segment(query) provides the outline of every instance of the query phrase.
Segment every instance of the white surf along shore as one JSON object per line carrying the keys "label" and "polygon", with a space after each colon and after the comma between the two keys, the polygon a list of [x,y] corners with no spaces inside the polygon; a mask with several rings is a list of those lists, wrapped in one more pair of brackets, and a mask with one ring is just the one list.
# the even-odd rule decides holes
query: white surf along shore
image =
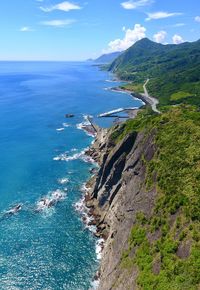
{"label": "white surf along shore", "polygon": [[[95,237],[97,229],[93,223],[94,219],[89,213],[89,209],[85,206],[85,197],[89,188],[86,187],[86,182],[81,186],[80,190],[82,193],[81,199],[73,205],[75,209],[78,213],[84,225],[85,229],[89,230]],[[74,148],[68,151],[61,153],[53,158],[54,161],[62,161],[67,162],[75,160],[81,160],[87,163],[91,163],[93,169],[98,169],[98,164],[89,156],[85,153],[90,149],[87,147],[79,152],[78,149]],[[92,137],[91,146],[93,142],[94,144],[94,139],[96,135],[95,129],[91,121],[92,116],[87,115],[83,115],[83,122],[76,124],[76,128],[83,131],[90,137]],[[100,261],[104,243],[104,239],[96,237],[96,250],[95,248],[96,256],[96,260]],[[98,275],[98,271],[91,282],[91,286],[90,290],[94,290],[98,288],[99,282]],[[70,181],[65,177],[58,179],[58,184],[65,185]],[[55,130],[61,133],[61,132],[71,125],[63,122],[63,127]],[[91,171],[91,178],[93,173]]]}
{"label": "white surf along shore", "polygon": [[[82,196],[80,200],[75,203],[74,206],[75,210],[79,213],[83,223],[86,229],[88,229],[94,236],[97,232],[97,228],[95,224],[95,218],[90,214],[90,210],[85,204],[85,197],[91,189],[86,186],[86,182],[81,186],[80,191],[82,192]],[[94,168],[98,168],[98,164],[90,156],[86,155],[86,151],[88,151],[89,147],[87,147],[80,152],[76,149],[74,149],[69,152],[65,152],[58,155],[53,158],[54,161],[63,161],[67,162],[79,159],[85,162],[93,164]],[[82,130],[89,136],[93,138],[92,143],[93,143],[96,136],[95,128],[91,122],[92,116],[88,115],[83,115],[83,122],[76,125],[76,129]],[[102,257],[102,253],[104,246],[105,240],[102,238],[96,237],[96,257],[99,262]],[[99,117],[103,117],[113,113],[119,113],[124,110],[128,111],[134,110],[138,111],[140,109],[137,107],[129,107],[125,108],[120,108],[103,113],[100,114]],[[134,99],[141,100],[141,105],[145,104],[140,98],[134,97],[132,92],[113,88],[106,88],[107,90],[111,90],[122,94],[126,94],[130,95]],[[98,289],[99,283],[99,273],[97,272],[92,282],[91,281],[91,286],[90,290]],[[71,125],[66,123],[62,123],[63,127],[56,129],[59,132],[61,132]],[[57,181],[61,184],[64,184],[68,182],[68,180],[64,178]],[[90,176],[92,177],[93,172]]]}

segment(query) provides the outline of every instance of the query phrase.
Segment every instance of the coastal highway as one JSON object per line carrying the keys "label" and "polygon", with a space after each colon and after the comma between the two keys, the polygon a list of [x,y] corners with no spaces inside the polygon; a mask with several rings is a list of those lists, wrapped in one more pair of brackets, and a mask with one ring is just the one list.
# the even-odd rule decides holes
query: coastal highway
{"label": "coastal highway", "polygon": [[148,85],[149,79],[147,79],[143,86],[144,92],[144,94],[143,94],[146,100],[151,106],[153,111],[159,114],[162,113],[157,109],[157,105],[159,104],[159,101],[155,98],[151,97],[148,92],[146,87],[147,83]]}
{"label": "coastal highway", "polygon": [[[159,114],[161,114],[161,113],[157,108],[157,106],[159,103],[158,99],[155,98],[150,96],[147,90],[146,85],[148,84],[149,80],[150,79],[147,79],[143,86],[144,93],[142,94],[141,94],[146,102],[147,103],[151,106],[153,111]],[[125,111],[125,112],[129,111],[138,111],[138,108],[134,107],[129,107],[131,108],[119,108],[114,110],[99,114],[98,117],[118,117],[113,114],[119,113]],[[112,90],[116,91],[125,92],[124,90],[117,87],[118,88],[112,88]],[[128,90],[127,92],[130,93]]]}

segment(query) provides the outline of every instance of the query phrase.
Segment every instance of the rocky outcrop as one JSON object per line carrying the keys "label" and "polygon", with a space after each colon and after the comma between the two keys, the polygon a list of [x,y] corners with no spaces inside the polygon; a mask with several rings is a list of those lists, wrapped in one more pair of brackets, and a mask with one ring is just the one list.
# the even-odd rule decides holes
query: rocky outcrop
{"label": "rocky outcrop", "polygon": [[131,229],[135,222],[137,212],[143,212],[146,216],[150,216],[153,208],[156,195],[156,187],[150,191],[146,190],[145,182],[146,168],[145,164],[152,159],[156,150],[154,143],[155,131],[148,134],[134,132],[126,136],[123,140],[116,142],[113,141],[113,130],[100,130],[95,141],[88,153],[101,165],[99,170],[90,182],[91,189],[86,199],[87,206],[89,207],[96,220],[97,228],[97,235],[102,236],[106,239],[105,246],[102,255],[102,259],[100,267],[100,284],[99,289],[104,290],[109,290],[114,289],[121,290],[136,289],[137,268],[132,268],[130,272],[121,267],[121,259],[123,251],[127,249],[128,245],[128,240]]}

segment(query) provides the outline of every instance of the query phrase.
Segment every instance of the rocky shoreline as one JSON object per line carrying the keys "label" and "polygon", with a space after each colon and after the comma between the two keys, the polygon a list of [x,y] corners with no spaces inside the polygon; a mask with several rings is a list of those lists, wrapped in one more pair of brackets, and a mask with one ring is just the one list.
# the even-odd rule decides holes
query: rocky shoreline
{"label": "rocky shoreline", "polygon": [[122,87],[114,87],[112,88],[111,89],[111,90],[120,92],[124,93],[128,93],[129,94],[133,97],[140,100],[146,105],[151,105],[151,104],[144,94],[141,94],[136,92],[121,88]]}
{"label": "rocky shoreline", "polygon": [[[152,159],[155,150],[153,141],[154,135],[145,136],[141,133],[133,133],[129,134],[116,144],[113,140],[112,135],[123,127],[123,124],[118,124],[108,129],[103,129],[91,123],[83,128],[86,132],[93,135],[95,139],[91,146],[85,153],[93,159],[95,163],[99,165],[99,168],[91,173],[93,174],[86,184],[85,196],[83,201],[87,210],[87,215],[90,221],[83,220],[89,227],[94,226],[96,230],[92,232],[99,240],[100,267],[94,277],[94,282],[97,284],[95,289],[106,290],[122,290],[126,289],[135,290],[136,288],[137,269],[134,269],[132,273],[128,273],[121,269],[121,259],[123,252],[127,250],[130,231],[135,221],[137,212],[140,210],[148,216],[153,208],[154,201],[156,194],[156,188],[149,193],[142,189],[145,178],[145,165],[143,162],[144,155],[148,161]],[[145,105],[151,105],[143,95],[134,93],[117,87],[111,89],[130,94],[135,98],[142,100]],[[140,109],[133,112],[128,112],[130,118],[134,118],[140,110]]]}
{"label": "rocky shoreline", "polygon": [[98,289],[105,290],[118,289],[116,290],[132,289],[136,289],[136,284],[137,268],[132,273],[128,273],[120,268],[123,251],[127,250],[129,235],[132,227],[135,221],[137,211],[141,209],[148,217],[153,206],[156,193],[156,189],[151,190],[151,192],[147,192],[143,189],[143,185],[145,178],[145,165],[142,158],[151,159],[155,151],[154,138],[154,133],[147,136],[141,133],[132,133],[127,135],[124,139],[119,142],[115,143],[112,137],[114,131],[120,130],[121,125],[117,125],[109,129],[99,129],[94,142],[86,154],[99,164],[99,169],[86,184],[87,189],[84,201],[88,209],[88,213],[92,218],[91,224],[96,226],[96,230],[95,235],[103,240],[101,247],[102,253],[102,257],[99,270],[95,278],[101,279]]}

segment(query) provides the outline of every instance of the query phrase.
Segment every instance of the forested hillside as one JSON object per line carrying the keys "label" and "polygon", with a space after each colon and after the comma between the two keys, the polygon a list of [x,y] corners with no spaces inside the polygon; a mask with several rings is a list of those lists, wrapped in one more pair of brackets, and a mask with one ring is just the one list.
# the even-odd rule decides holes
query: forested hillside
{"label": "forested hillside", "polygon": [[127,50],[109,65],[109,70],[117,74],[121,79],[131,81],[133,82],[133,89],[139,85],[143,84],[148,77],[150,80],[147,87],[151,95],[159,98],[160,104],[162,105],[184,103],[200,105],[200,40],[190,43],[186,42],[178,45],[164,45],[156,43],[146,38],[139,41]]}

